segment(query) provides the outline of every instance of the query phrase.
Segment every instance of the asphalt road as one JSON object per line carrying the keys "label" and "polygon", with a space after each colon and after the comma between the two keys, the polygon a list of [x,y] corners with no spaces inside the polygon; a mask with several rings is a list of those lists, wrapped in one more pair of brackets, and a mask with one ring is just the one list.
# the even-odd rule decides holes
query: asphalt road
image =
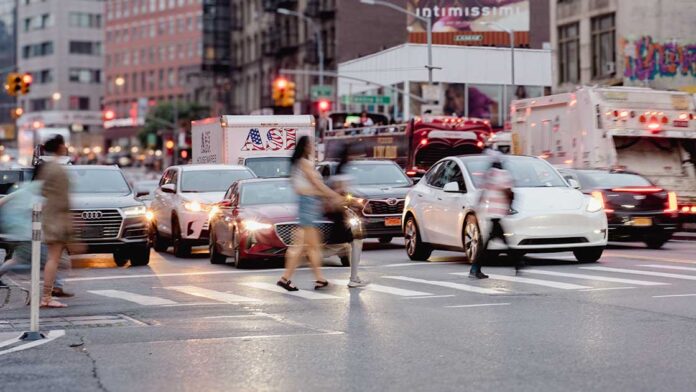
{"label": "asphalt road", "polygon": [[[108,257],[90,256],[76,258],[67,287],[78,295],[66,301],[70,308],[41,312],[44,330],[65,330],[65,336],[28,350],[6,352],[20,342],[0,347],[0,391],[357,391],[578,391],[601,390],[624,391],[696,391],[696,242],[672,242],[659,252],[636,246],[612,246],[598,264],[576,264],[571,254],[543,255],[528,259],[530,267],[517,277],[510,266],[500,265],[483,268],[492,278],[484,281],[469,280],[463,256],[437,251],[429,263],[410,262],[396,239],[391,247],[369,243],[363,257],[362,276],[373,283],[365,289],[349,289],[339,283],[322,292],[313,292],[310,270],[301,270],[294,279],[303,290],[295,296],[273,290],[281,271],[276,264],[261,269],[237,270],[233,267],[211,265],[203,252],[190,259],[177,259],[169,254],[154,254],[150,267],[116,268]],[[0,346],[26,327],[28,308],[10,304],[0,309]],[[349,271],[330,258],[325,272],[329,279],[346,280]],[[21,284],[27,276],[19,274],[12,277]]]}

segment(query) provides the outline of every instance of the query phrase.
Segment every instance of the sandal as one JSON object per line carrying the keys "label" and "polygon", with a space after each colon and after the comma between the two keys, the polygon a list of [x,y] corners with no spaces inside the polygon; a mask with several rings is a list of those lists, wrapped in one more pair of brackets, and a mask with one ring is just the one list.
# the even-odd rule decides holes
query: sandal
{"label": "sandal", "polygon": [[322,281],[315,281],[315,285],[314,289],[317,290],[327,287],[329,284],[330,283],[326,280]]}
{"label": "sandal", "polygon": [[285,278],[281,278],[278,282],[277,280],[277,285],[283,288],[288,291],[298,291],[299,289],[295,286],[294,286],[290,280],[286,280]]}
{"label": "sandal", "polygon": [[69,306],[56,300],[52,298],[48,298],[50,299],[42,299],[40,305],[41,308],[65,308]]}

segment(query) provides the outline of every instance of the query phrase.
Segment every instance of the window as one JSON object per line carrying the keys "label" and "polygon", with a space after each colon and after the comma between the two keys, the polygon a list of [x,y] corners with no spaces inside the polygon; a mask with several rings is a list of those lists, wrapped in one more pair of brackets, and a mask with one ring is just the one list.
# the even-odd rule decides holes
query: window
{"label": "window", "polygon": [[30,107],[31,111],[41,111],[48,110],[50,107],[50,99],[48,98],[39,98],[37,99],[31,99],[29,103],[30,103]]}
{"label": "window", "polygon": [[36,72],[32,72],[33,78],[34,76],[33,83],[38,84],[44,84],[51,83],[53,80],[53,75],[52,70],[41,70]]}
{"label": "window", "polygon": [[559,67],[559,83],[575,83],[579,82],[580,65],[579,62],[579,23],[574,23],[558,27],[559,41],[558,45]]}
{"label": "window", "polygon": [[69,109],[72,110],[89,110],[89,97],[71,96],[69,100]]}
{"label": "window", "polygon": [[592,18],[591,22],[592,34],[592,78],[600,78],[612,76],[615,72],[614,66],[616,50],[615,43],[615,25],[614,14],[609,14]]}
{"label": "window", "polygon": [[52,26],[52,22],[53,20],[50,14],[44,14],[24,19],[24,31],[27,32],[31,31],[42,30]]}
{"label": "window", "polygon": [[27,58],[45,56],[53,54],[53,42],[43,42],[41,43],[33,44],[29,45],[25,45],[22,49],[22,57],[26,59]]}
{"label": "window", "polygon": [[102,47],[101,42],[83,41],[70,41],[69,46],[69,50],[71,54],[99,55],[101,55],[102,51]]}
{"label": "window", "polygon": [[436,187],[440,180],[442,169],[446,162],[440,163],[433,166],[426,174],[424,179],[428,185]]}
{"label": "window", "polygon": [[69,79],[71,82],[82,83],[93,83],[97,84],[101,83],[101,70],[95,69],[73,68],[69,68]]}

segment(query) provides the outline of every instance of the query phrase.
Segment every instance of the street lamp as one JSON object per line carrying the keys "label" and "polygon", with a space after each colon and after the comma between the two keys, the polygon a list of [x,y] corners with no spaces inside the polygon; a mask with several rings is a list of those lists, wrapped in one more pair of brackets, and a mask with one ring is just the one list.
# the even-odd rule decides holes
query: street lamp
{"label": "street lamp", "polygon": [[115,78],[114,83],[116,86],[120,87],[124,85],[125,83],[125,79],[123,78],[125,77],[119,76]]}
{"label": "street lamp", "polygon": [[322,38],[321,30],[315,21],[301,13],[284,8],[280,8],[275,11],[279,14],[298,17],[306,22],[313,29],[316,36],[317,44],[317,48],[319,64],[319,84],[323,86],[324,84],[324,56]]}
{"label": "street lamp", "polygon": [[53,102],[54,101],[58,101],[60,100],[62,96],[61,93],[57,92],[54,92],[52,95]]}
{"label": "street lamp", "polygon": [[432,23],[431,18],[427,18],[419,15],[408,10],[407,9],[386,1],[380,0],[361,0],[361,3],[368,5],[378,5],[387,7],[406,14],[414,18],[422,21],[426,23],[427,43],[427,64],[426,68],[428,69],[428,81],[431,87],[433,84],[433,79],[432,72],[434,68],[432,64]]}
{"label": "street lamp", "polygon": [[[514,88],[515,82],[515,76],[514,53],[515,48],[514,43],[514,32],[511,30],[500,25],[500,24],[493,22],[483,22],[480,24],[490,27],[495,27],[499,29],[508,33],[510,37],[511,61],[511,84]],[[504,106],[507,98],[507,84],[504,84],[503,97],[503,102]],[[509,110],[506,109],[506,117],[504,118],[509,118]]]}

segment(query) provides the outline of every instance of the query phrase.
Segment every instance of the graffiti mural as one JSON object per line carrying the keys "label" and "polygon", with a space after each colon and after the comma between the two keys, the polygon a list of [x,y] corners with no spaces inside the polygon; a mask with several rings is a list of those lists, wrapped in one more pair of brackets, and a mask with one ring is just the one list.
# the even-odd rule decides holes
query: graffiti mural
{"label": "graffiti mural", "polygon": [[696,44],[659,43],[654,41],[651,36],[644,36],[634,41],[623,40],[624,48],[624,77],[634,80],[653,80],[658,77],[668,77],[685,76],[696,77]]}

